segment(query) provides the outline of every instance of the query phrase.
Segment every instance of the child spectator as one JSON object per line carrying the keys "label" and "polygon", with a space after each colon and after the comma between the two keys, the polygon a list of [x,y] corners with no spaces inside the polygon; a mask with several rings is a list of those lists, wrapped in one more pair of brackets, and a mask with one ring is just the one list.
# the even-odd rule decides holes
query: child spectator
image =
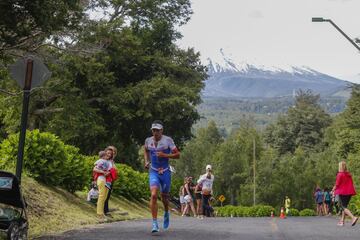
{"label": "child spectator", "polygon": [[88,193],[87,197],[87,201],[92,203],[96,205],[98,199],[99,193],[97,186],[95,182],[94,181],[91,185],[91,188],[89,192]]}

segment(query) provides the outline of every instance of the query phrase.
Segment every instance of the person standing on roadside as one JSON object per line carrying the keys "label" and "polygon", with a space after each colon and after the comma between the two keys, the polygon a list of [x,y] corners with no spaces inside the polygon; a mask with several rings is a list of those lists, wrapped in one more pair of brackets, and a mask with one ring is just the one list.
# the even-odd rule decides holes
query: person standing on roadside
{"label": "person standing on roadside", "polygon": [[201,216],[203,212],[202,205],[202,186],[201,184],[197,184],[195,187],[194,191],[195,195],[196,203],[196,212],[198,217],[200,217]]}
{"label": "person standing on roadside", "polygon": [[110,173],[110,167],[108,159],[108,156],[105,151],[100,151],[99,154],[99,160],[98,160],[93,164],[95,165],[93,169],[94,175],[94,181],[96,181],[99,193],[97,203],[97,214],[100,221],[105,221],[107,220],[104,213],[104,203],[107,197],[108,192],[108,188],[106,187],[107,177]]}
{"label": "person standing on roadside", "polygon": [[[206,168],[206,173],[200,177],[197,183],[201,185],[202,185],[202,199],[203,215],[209,217],[211,216],[211,211],[209,203],[209,201],[212,196],[213,192],[212,188],[214,180],[214,176],[212,173],[212,167],[211,165],[207,165]],[[200,216],[200,218],[203,218],[203,216]]]}
{"label": "person standing on roadside", "polygon": [[324,194],[320,187],[317,187],[314,195],[317,207],[317,215],[320,216],[324,215],[323,203],[324,199]]}
{"label": "person standing on roadside", "polygon": [[285,209],[286,215],[289,215],[290,210],[291,202],[290,198],[287,196],[285,198]]}
{"label": "person standing on roadside", "polygon": [[110,196],[112,192],[114,183],[117,178],[118,173],[117,170],[114,160],[117,154],[117,149],[113,146],[108,146],[105,150],[106,154],[107,154],[110,167],[110,173],[108,177],[107,178],[107,182],[110,183],[106,185],[108,189],[108,192],[107,197],[104,204],[104,213],[105,215],[109,215],[109,202]]}
{"label": "person standing on roadside", "polygon": [[348,208],[348,205],[352,196],[356,195],[356,193],[353,182],[351,174],[347,171],[347,167],[345,161],[341,161],[340,163],[339,161],[339,169],[338,173],[336,177],[336,182],[334,187],[333,188],[334,193],[335,191],[335,195],[339,195],[340,204],[342,211],[341,217],[339,223],[336,225],[340,226],[344,226],[345,220],[345,215],[348,215],[352,220],[351,225],[354,226],[357,222],[359,217],[355,217]]}
{"label": "person standing on roadside", "polygon": [[184,188],[185,192],[184,199],[186,203],[186,205],[182,213],[182,216],[185,216],[190,208],[193,213],[193,216],[196,217],[197,217],[197,214],[195,210],[193,198],[193,189],[194,187],[192,185],[192,177],[188,177],[186,183],[185,181]]}
{"label": "person standing on roadside", "polygon": [[151,130],[153,136],[146,139],[144,149],[145,168],[149,170],[149,180],[151,196],[150,201],[150,208],[153,220],[152,223],[152,233],[159,232],[157,217],[158,211],[157,199],[158,191],[161,190],[161,198],[165,209],[164,217],[163,228],[168,229],[170,223],[169,204],[169,195],[171,183],[171,173],[169,163],[169,159],[177,159],[180,157],[180,153],[174,143],[173,139],[167,136],[163,135],[163,122],[157,120],[152,123]]}

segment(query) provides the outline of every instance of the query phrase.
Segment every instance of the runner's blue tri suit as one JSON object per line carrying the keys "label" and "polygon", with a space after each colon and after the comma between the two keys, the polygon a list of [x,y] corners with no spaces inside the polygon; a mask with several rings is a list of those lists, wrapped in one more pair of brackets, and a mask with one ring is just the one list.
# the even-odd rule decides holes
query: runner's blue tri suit
{"label": "runner's blue tri suit", "polygon": [[169,193],[171,184],[171,173],[169,163],[169,158],[161,158],[156,155],[157,152],[162,152],[166,154],[170,154],[175,151],[177,151],[177,149],[172,138],[168,137],[169,136],[162,135],[161,139],[156,143],[154,137],[150,137],[145,140],[145,148],[148,152],[150,156],[151,163],[149,173],[149,178],[150,188],[157,187],[161,189],[161,193]]}

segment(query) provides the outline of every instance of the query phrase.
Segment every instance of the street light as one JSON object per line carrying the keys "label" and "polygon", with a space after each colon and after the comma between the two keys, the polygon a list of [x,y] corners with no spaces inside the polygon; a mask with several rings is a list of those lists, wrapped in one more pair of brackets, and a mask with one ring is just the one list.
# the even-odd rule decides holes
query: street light
{"label": "street light", "polygon": [[328,22],[334,26],[348,41],[360,51],[360,47],[349,37],[330,19],[325,19],[321,17],[313,17],[312,20],[312,22]]}

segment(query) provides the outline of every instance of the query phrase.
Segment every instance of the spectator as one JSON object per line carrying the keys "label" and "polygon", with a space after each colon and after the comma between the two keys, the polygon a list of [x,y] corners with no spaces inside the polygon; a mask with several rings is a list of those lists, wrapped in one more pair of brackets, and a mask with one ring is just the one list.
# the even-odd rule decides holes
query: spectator
{"label": "spectator", "polygon": [[185,194],[184,199],[186,203],[186,205],[183,211],[182,216],[186,215],[187,212],[190,207],[193,214],[195,218],[196,216],[196,212],[194,207],[192,194],[193,190],[192,184],[192,178],[190,177],[188,177],[186,182],[184,186]]}
{"label": "spectator", "polygon": [[291,202],[290,198],[287,196],[285,198],[285,207],[286,211],[285,209],[286,215],[289,215],[290,210]]}
{"label": "spectator", "polygon": [[341,161],[339,164],[339,171],[336,177],[336,182],[334,188],[333,186],[333,191],[340,196],[339,197],[339,198],[342,211],[341,217],[338,226],[343,226],[345,222],[345,215],[348,215],[352,220],[351,225],[354,226],[357,222],[359,217],[355,217],[348,208],[348,205],[352,196],[356,195],[356,193],[353,182],[351,174],[347,171],[347,167],[345,161]]}
{"label": "spectator", "polygon": [[181,215],[183,212],[185,208],[186,204],[186,203],[184,199],[185,193],[185,189],[184,187],[186,183],[187,179],[185,177],[184,180],[183,184],[180,188],[179,191],[179,195],[181,207],[181,211],[180,209]]}
{"label": "spectator", "polygon": [[[213,193],[213,192],[212,188],[214,180],[214,176],[212,173],[212,167],[211,165],[207,165],[206,168],[206,172],[204,175],[200,176],[200,178],[197,183],[202,185],[202,199],[203,215],[209,217],[210,217],[211,213],[210,208],[209,201]],[[200,218],[203,218],[203,216],[200,216]]]}
{"label": "spectator", "polygon": [[107,197],[104,204],[104,211],[105,215],[109,216],[110,209],[109,208],[109,203],[110,195],[111,195],[115,180],[117,179],[118,172],[114,160],[117,154],[117,149],[113,146],[108,146],[105,150],[106,154],[107,154],[110,167],[110,173],[107,177],[107,183],[106,185],[108,189],[108,192]]}
{"label": "spectator", "polygon": [[194,191],[195,195],[196,203],[196,212],[199,218],[201,216],[203,211],[202,206],[202,186],[201,184],[197,184],[195,187]]}
{"label": "spectator", "polygon": [[100,151],[99,154],[99,158],[100,159],[95,162],[95,166],[93,170],[94,174],[94,181],[96,181],[99,193],[97,204],[97,213],[99,220],[103,221],[107,220],[104,213],[104,204],[107,197],[108,192],[108,188],[106,186],[106,178],[110,173],[110,166],[108,161],[108,156],[105,151]]}
{"label": "spectator", "polygon": [[324,215],[323,208],[324,193],[323,192],[320,187],[317,187],[317,188],[314,195],[315,196],[315,200],[317,205],[317,215],[320,216]]}
{"label": "spectator", "polygon": [[96,205],[98,199],[99,193],[96,183],[97,182],[93,182],[91,185],[91,188],[89,192],[88,193],[87,197],[87,201],[92,203]]}
{"label": "spectator", "polygon": [[331,207],[331,197],[330,190],[327,188],[325,188],[324,191],[324,200],[325,206],[324,204],[325,211],[325,215],[328,215],[332,213],[330,213]]}

